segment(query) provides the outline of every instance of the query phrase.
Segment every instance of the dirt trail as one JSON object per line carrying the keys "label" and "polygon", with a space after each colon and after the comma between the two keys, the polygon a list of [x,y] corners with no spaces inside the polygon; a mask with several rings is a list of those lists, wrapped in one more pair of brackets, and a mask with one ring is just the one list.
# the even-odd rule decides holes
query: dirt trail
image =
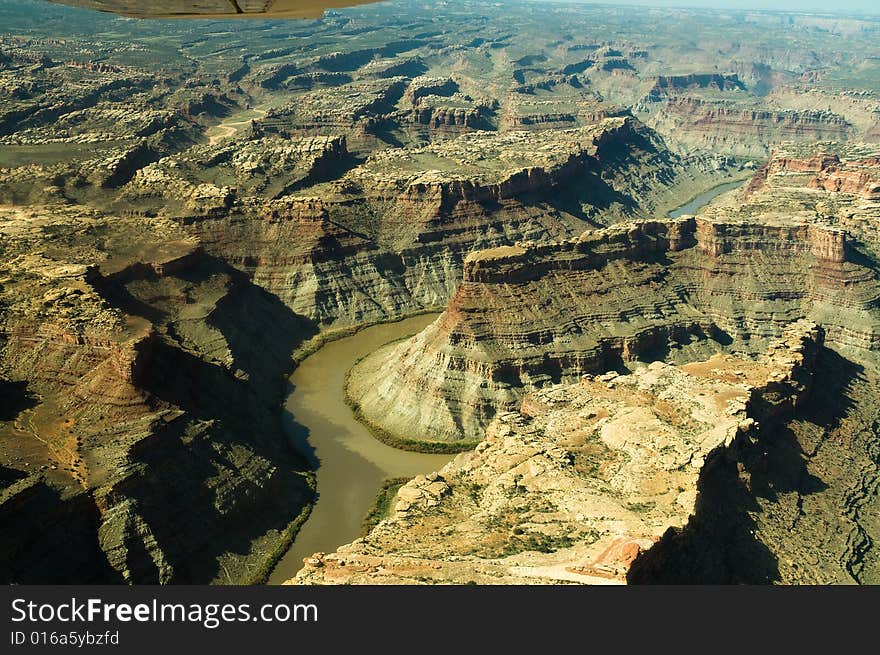
{"label": "dirt trail", "polygon": [[[222,140],[227,139],[235,135],[242,127],[250,124],[252,120],[263,117],[267,114],[266,110],[258,108],[253,108],[245,111],[234,114],[219,124],[210,128],[207,132],[209,145],[215,145]],[[236,120],[243,114],[248,114],[249,117],[243,120]]]}

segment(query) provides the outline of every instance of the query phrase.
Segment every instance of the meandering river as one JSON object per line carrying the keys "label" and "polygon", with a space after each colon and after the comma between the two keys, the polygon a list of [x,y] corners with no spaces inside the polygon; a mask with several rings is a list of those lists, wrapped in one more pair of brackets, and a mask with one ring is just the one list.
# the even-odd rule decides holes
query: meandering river
{"label": "meandering river", "polygon": [[[292,390],[286,402],[285,425],[287,433],[301,452],[308,453],[317,471],[318,499],[294,543],[276,566],[268,580],[271,585],[291,579],[303,565],[302,559],[318,551],[330,552],[358,537],[366,514],[384,478],[412,476],[437,470],[452,459],[452,455],[421,454],[397,449],[381,443],[358,421],[344,399],[344,377],[357,360],[391,341],[417,333],[436,319],[437,313],[366,328],[351,336],[328,343],[303,361],[290,378]],[[670,217],[693,214],[719,195],[744,184],[743,179],[722,184],[699,195],[671,212]]]}
{"label": "meandering river", "polygon": [[721,194],[741,186],[747,182],[747,180],[736,180],[721,184],[706,191],[698,195],[688,202],[669,212],[668,217],[672,218],[676,218],[680,216],[696,214],[700,210]]}
{"label": "meandering river", "polygon": [[290,379],[293,388],[286,402],[285,423],[287,432],[300,451],[313,454],[313,465],[317,464],[317,501],[294,543],[275,568],[269,579],[271,585],[291,579],[302,566],[302,559],[318,551],[330,552],[358,537],[365,514],[373,502],[383,479],[390,477],[412,476],[437,470],[452,459],[453,455],[422,454],[392,448],[378,441],[354,416],[344,398],[343,388],[345,375],[358,359],[391,341],[417,333],[436,319],[437,315],[431,314],[365,328],[352,336],[328,343],[301,363]]}

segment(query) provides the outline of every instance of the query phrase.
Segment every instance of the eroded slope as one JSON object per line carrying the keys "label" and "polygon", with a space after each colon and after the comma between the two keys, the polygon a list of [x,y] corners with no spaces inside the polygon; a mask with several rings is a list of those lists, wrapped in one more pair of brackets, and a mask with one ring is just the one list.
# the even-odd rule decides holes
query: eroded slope
{"label": "eroded slope", "polygon": [[[57,206],[2,210],[2,365],[4,421],[0,430],[4,483],[0,507],[5,524],[18,526],[2,532],[2,579],[12,582],[96,582],[112,580],[139,583],[255,580],[273,559],[281,533],[312,496],[302,460],[285,446],[275,407],[282,397],[282,374],[291,367],[289,356],[298,334],[310,334],[308,324],[228,266],[206,255],[191,238],[170,223],[108,216]],[[268,339],[262,326],[270,322],[284,327],[286,340]]]}
{"label": "eroded slope", "polygon": [[315,554],[294,580],[300,584],[478,583],[531,584],[568,582],[590,584],[622,583],[633,570],[643,570],[653,563],[655,543],[696,521],[702,487],[721,461],[734,459],[733,449],[746,448],[782,416],[788,415],[807,398],[823,334],[815,325],[804,322],[791,325],[758,361],[722,355],[681,367],[655,362],[625,375],[588,376],[574,384],[549,386],[526,396],[519,411],[499,415],[486,430],[485,440],[473,451],[462,454],[438,472],[416,478],[399,489],[392,513],[367,535],[331,554]]}

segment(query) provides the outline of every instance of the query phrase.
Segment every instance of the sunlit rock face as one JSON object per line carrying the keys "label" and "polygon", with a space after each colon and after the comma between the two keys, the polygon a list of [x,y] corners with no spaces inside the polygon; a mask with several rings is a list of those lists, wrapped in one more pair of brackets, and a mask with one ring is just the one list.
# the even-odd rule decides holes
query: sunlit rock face
{"label": "sunlit rock face", "polygon": [[525,396],[517,410],[497,415],[487,428],[484,439],[474,450],[461,454],[439,471],[418,476],[399,489],[386,518],[359,539],[331,553],[314,553],[291,582],[297,584],[417,584],[421,583],[538,584],[556,583],[609,584],[648,580],[674,560],[666,555],[673,534],[687,534],[709,514],[705,482],[725,469],[724,460],[746,450],[759,429],[800,406],[811,390],[814,366],[825,336],[821,328],[805,320],[789,324],[759,359],[722,355],[678,367],[658,361],[633,368],[629,373],[586,376],[570,384],[549,385]]}
{"label": "sunlit rock face", "polygon": [[289,18],[320,18],[326,9],[365,4],[375,0],[148,0],[52,0],[63,4],[115,13],[126,16],[145,18],[189,17],[194,18],[235,18],[258,17]]}

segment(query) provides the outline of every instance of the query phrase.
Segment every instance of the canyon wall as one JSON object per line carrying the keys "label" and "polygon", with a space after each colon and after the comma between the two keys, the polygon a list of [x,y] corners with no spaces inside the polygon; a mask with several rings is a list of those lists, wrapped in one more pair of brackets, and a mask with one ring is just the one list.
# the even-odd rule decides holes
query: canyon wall
{"label": "canyon wall", "polygon": [[808,143],[820,140],[844,141],[857,136],[857,130],[845,117],[829,111],[750,108],[741,104],[727,101],[686,96],[672,96],[654,104],[654,98],[637,106],[640,116],[652,127],[687,149],[706,149],[742,157],[765,158],[773,145],[792,140]]}
{"label": "canyon wall", "polygon": [[[679,201],[682,185],[702,186],[715,172],[716,160],[687,161],[667,152],[658,138],[632,118],[613,118],[598,124],[560,132],[551,139],[529,133],[502,135],[485,132],[357,162],[347,135],[305,136],[289,141],[251,127],[239,141],[200,144],[173,154],[137,146],[103,154],[88,173],[67,163],[4,169],[0,190],[15,203],[26,190],[29,206],[4,206],[2,289],[2,405],[10,408],[0,431],[4,471],[2,510],[8,520],[30,528],[9,532],[2,543],[5,581],[44,582],[76,578],[76,565],[93,580],[146,583],[259,581],[286,542],[313,494],[304,462],[289,449],[278,420],[284,376],[293,366],[290,354],[324,329],[351,326],[445,305],[458,287],[468,253],[529,238],[541,243],[579,233],[585,224],[629,218]],[[44,539],[31,514],[71,535],[72,556],[64,560],[64,540]]]}
{"label": "canyon wall", "polygon": [[389,433],[425,441],[476,440],[496,414],[517,408],[523,393],[589,373],[618,368],[630,360],[675,357],[677,352],[720,350],[723,346],[752,352],[779,335],[785,325],[802,317],[821,322],[831,343],[874,350],[880,341],[876,326],[880,283],[874,270],[848,255],[844,233],[835,227],[792,218],[757,223],[699,217],[641,221],[588,232],[577,238],[554,244],[504,247],[473,254],[465,262],[463,280],[444,315],[420,334],[403,343],[388,346],[362,361],[351,374],[349,393],[367,421]]}
{"label": "canyon wall", "polygon": [[[789,416],[808,400],[823,336],[821,328],[804,320],[789,326],[757,361],[725,355],[679,367],[656,361],[624,375],[587,376],[571,384],[552,385],[526,395],[519,410],[500,414],[488,426],[484,440],[472,451],[463,453],[439,471],[413,479],[399,489],[387,517],[363,537],[330,553],[315,553],[291,582],[297,584],[546,584],[551,583],[620,584],[651,567],[673,534],[685,534],[704,503],[702,489],[713,471],[772,432],[769,426]],[[725,556],[734,563],[729,581],[741,581],[748,552],[731,546]],[[751,561],[755,575],[765,574]]]}
{"label": "canyon wall", "polygon": [[[278,427],[278,412],[293,351],[301,355],[339,330],[453,303],[443,317],[380,376],[371,358],[358,369],[379,380],[406,437],[462,447],[503,415],[519,430],[523,398],[593,371],[637,366],[634,360],[695,361],[721,350],[755,355],[792,320],[808,315],[828,332],[820,358],[828,374],[815,397],[826,418],[797,414],[766,448],[768,473],[757,450],[731,479],[760,491],[739,499],[772,519],[750,516],[778,561],[779,579],[815,581],[802,562],[836,572],[831,552],[855,580],[870,580],[875,567],[873,513],[877,376],[871,368],[878,257],[876,147],[788,149],[762,170],[746,193],[683,221],[653,220],[717,183],[740,178],[783,139],[877,139],[880,113],[875,97],[876,25],[868,21],[754,14],[745,23],[734,16],[681,11],[673,24],[627,10],[588,9],[537,13],[525,5],[489,6],[445,12],[443,28],[419,3],[381,4],[300,25],[269,21],[256,30],[217,31],[213,25],[138,22],[136,30],[121,30],[119,19],[33,1],[0,10],[0,177],[0,577],[7,581],[247,582],[261,579],[312,500],[312,479]],[[731,502],[710,501],[718,477],[706,477],[692,521],[650,549],[656,556],[630,575],[654,581],[726,538],[724,523],[744,528],[748,521],[717,521],[714,540],[705,531]],[[563,536],[529,524],[505,548],[553,550]],[[673,385],[680,373],[657,368],[651,374]],[[796,50],[774,30],[798,34]],[[587,385],[592,391],[617,385],[611,378]],[[420,499],[431,479],[404,493]],[[355,374],[350,391],[372,393]],[[632,228],[602,229],[633,219]]]}
{"label": "canyon wall", "polygon": [[[877,323],[880,288],[877,265],[876,145],[786,143],[745,189],[724,195],[695,217],[629,222],[554,244],[523,243],[472,254],[465,263],[463,282],[446,311],[434,324],[408,341],[387,346],[361,361],[348,377],[349,398],[377,435],[431,451],[437,442],[469,449],[442,471],[404,484],[388,517],[361,540],[308,559],[294,582],[309,584],[397,582],[537,582],[549,580],[589,583],[870,583],[879,580],[880,564],[871,546],[880,534],[876,519],[878,401],[880,397]],[[648,425],[636,409],[624,413],[633,438],[613,439],[614,412],[581,405],[621,393],[638,406],[652,372],[675,370],[735,382],[747,380],[756,364],[772,360],[790,370],[769,375],[747,396],[745,417],[715,457],[691,458],[701,470],[688,484],[677,484],[679,519],[653,532],[641,522],[665,505],[655,497],[632,499],[626,494],[670,487],[667,482],[686,469],[677,464],[640,487],[638,473],[624,471],[602,456],[610,445],[638,450],[627,463],[636,466],[644,448],[653,461],[665,461],[671,425],[694,413],[681,406],[655,405],[647,417],[662,415],[658,424]],[[596,481],[619,481],[625,488],[593,497]],[[673,399],[680,384],[665,377],[660,397]],[[695,388],[685,395],[699,403],[717,393]],[[604,517],[614,521],[614,530],[599,526]],[[619,531],[620,525],[639,525],[632,533]],[[622,514],[616,507],[621,498],[629,498]],[[708,420],[721,430],[727,418]]]}
{"label": "canyon wall", "polygon": [[669,154],[654,134],[632,118],[610,118],[588,127],[554,131],[551,136],[519,131],[501,135],[485,131],[406,151],[393,151],[373,156],[335,181],[269,201],[243,196],[218,213],[181,216],[208,252],[251,275],[254,282],[282,299],[291,309],[329,328],[373,321],[445,305],[460,282],[464,261],[469,253],[526,239],[541,242],[578,235],[584,227],[663,211],[679,202],[684,189],[699,188],[726,162],[713,160],[691,161]]}
{"label": "canyon wall", "polygon": [[[276,409],[283,396],[283,374],[291,368],[290,354],[296,342],[315,332],[306,321],[168,225],[160,236],[155,225],[135,219],[107,219],[72,210],[18,214],[13,229],[27,224],[31,230],[7,235],[3,290],[3,378],[22,382],[7,389],[9,410],[0,437],[12,484],[3,488],[0,511],[16,530],[3,530],[1,579],[15,583],[88,582],[168,583],[175,582],[246,582],[261,579],[292,519],[311,501],[312,491],[303,460],[286,445]],[[119,239],[114,259],[96,254],[83,225],[102,231],[109,243]],[[279,326],[282,337],[266,335],[266,324]],[[41,239],[42,254],[33,254],[31,239]]]}

